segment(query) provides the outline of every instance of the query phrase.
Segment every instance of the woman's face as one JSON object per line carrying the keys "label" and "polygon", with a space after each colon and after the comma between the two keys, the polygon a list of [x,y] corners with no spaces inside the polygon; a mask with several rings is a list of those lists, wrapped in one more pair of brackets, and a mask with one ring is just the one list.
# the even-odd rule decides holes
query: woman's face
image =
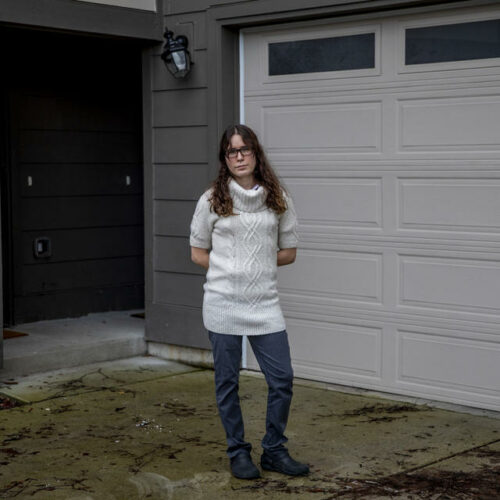
{"label": "woman's face", "polygon": [[[240,181],[245,180],[254,180],[254,172],[256,165],[256,160],[254,152],[250,150],[251,151],[249,155],[245,155],[239,151],[237,153],[235,157],[228,157],[227,152],[226,153],[225,161],[232,175],[235,179]],[[228,152],[234,149],[247,148],[241,136],[236,134],[231,137],[230,145],[228,151]]]}

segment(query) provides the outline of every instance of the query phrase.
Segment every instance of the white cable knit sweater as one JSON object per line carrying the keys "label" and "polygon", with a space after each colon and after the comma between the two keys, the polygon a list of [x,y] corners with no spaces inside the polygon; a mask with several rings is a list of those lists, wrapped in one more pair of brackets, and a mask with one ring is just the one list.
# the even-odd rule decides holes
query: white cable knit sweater
{"label": "white cable knit sweater", "polygon": [[212,190],[206,191],[199,199],[191,224],[190,246],[209,249],[209,267],[204,285],[203,318],[205,328],[216,333],[242,335],[261,335],[285,330],[285,321],[280,307],[277,289],[277,249],[298,247],[297,220],[292,200],[289,196],[285,196],[288,207],[285,213],[279,216],[265,205],[266,193],[263,187],[246,190],[231,178],[229,188],[233,203],[234,216],[222,217],[211,211],[209,199]]}

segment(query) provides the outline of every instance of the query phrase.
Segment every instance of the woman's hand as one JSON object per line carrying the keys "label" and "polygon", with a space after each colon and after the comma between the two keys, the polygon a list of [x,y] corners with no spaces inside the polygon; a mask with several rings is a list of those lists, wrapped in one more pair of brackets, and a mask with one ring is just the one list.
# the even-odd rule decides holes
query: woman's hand
{"label": "woman's hand", "polygon": [[191,247],[191,259],[195,264],[199,265],[208,270],[209,266],[209,250],[202,248],[195,247]]}
{"label": "woman's hand", "polygon": [[296,248],[286,248],[288,249],[283,249],[278,251],[277,254],[277,265],[280,266],[286,265],[290,264],[294,262],[296,258],[296,254],[297,250]]}

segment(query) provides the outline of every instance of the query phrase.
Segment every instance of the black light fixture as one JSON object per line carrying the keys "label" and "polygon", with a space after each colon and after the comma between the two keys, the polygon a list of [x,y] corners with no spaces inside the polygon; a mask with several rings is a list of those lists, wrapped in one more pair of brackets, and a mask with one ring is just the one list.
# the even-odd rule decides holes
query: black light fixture
{"label": "black light fixture", "polygon": [[177,78],[184,78],[190,71],[192,63],[190,57],[189,51],[187,50],[188,42],[187,37],[180,35],[174,38],[173,32],[167,29],[163,35],[166,40],[161,57],[165,63],[168,70]]}

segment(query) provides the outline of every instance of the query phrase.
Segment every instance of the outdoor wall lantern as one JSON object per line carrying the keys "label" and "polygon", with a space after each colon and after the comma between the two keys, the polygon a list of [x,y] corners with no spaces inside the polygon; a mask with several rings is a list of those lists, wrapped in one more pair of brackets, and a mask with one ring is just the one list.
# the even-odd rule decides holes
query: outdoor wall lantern
{"label": "outdoor wall lantern", "polygon": [[190,71],[192,63],[190,57],[189,51],[187,50],[188,42],[187,37],[180,35],[174,38],[173,32],[167,29],[163,35],[166,40],[161,57],[165,63],[168,70],[177,78],[183,78],[187,76]]}

